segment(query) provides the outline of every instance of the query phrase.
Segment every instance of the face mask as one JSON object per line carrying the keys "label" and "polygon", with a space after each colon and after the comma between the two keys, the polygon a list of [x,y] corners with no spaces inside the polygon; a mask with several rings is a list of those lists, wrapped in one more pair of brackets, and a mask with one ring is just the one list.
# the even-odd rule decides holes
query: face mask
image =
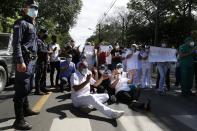
{"label": "face mask", "polygon": [[99,70],[99,73],[104,74],[105,71],[103,70]]}
{"label": "face mask", "polygon": [[149,52],[149,49],[145,49],[146,52]]}
{"label": "face mask", "polygon": [[165,48],[166,46],[166,44],[162,44],[162,47]]}
{"label": "face mask", "polygon": [[196,44],[194,42],[190,42],[190,46],[192,47]]}
{"label": "face mask", "polygon": [[116,49],[119,49],[119,46],[115,46]]}
{"label": "face mask", "polygon": [[85,62],[87,60],[85,59],[81,59],[82,62]]}
{"label": "face mask", "polygon": [[81,74],[85,76],[87,74],[88,70],[89,69],[85,68],[83,70],[82,68]]}
{"label": "face mask", "polygon": [[36,18],[38,14],[38,10],[33,8],[29,8],[28,11],[27,15],[32,18]]}
{"label": "face mask", "polygon": [[133,47],[130,49],[134,52],[137,50],[135,49],[137,48]]}
{"label": "face mask", "polygon": [[119,68],[118,71],[120,73],[124,72],[123,71],[123,68]]}
{"label": "face mask", "polygon": [[66,58],[66,60],[69,64],[72,60],[72,58]]}

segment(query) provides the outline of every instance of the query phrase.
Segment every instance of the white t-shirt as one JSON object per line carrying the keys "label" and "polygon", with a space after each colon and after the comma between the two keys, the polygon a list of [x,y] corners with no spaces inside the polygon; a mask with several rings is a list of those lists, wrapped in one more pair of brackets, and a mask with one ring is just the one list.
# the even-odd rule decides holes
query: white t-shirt
{"label": "white t-shirt", "polygon": [[115,92],[116,94],[120,91],[130,91],[130,89],[128,85],[128,81],[130,80],[126,77],[126,72],[123,72],[122,75],[119,76],[119,81],[116,86],[115,88]]}
{"label": "white t-shirt", "polygon": [[89,67],[93,67],[94,65],[94,47],[92,46],[87,45],[83,48],[86,48],[84,49],[84,53],[86,56],[87,62],[89,66]]}
{"label": "white t-shirt", "polygon": [[[143,59],[141,60],[142,68],[149,69],[151,68],[151,64],[148,60],[148,59],[145,60]],[[144,51],[143,51],[141,52],[140,53],[141,57],[144,58],[148,57],[148,53]]]}
{"label": "white t-shirt", "polygon": [[106,64],[108,65],[112,64],[112,55],[110,53],[110,55],[106,57]]}
{"label": "white t-shirt", "polygon": [[50,44],[49,46],[49,50],[53,50],[52,51],[57,47],[56,51],[53,52],[50,57],[50,62],[55,62],[61,60],[59,58],[59,54],[60,48],[59,44]]}
{"label": "white t-shirt", "polygon": [[72,74],[70,79],[71,89],[72,93],[71,91],[71,96],[72,100],[76,100],[78,96],[90,94],[90,85],[93,85],[96,81],[92,78],[91,78],[89,83],[83,88],[77,91],[74,90],[73,86],[75,85],[79,85],[86,81],[86,78],[88,74],[92,73],[89,71],[88,71],[87,75],[84,76],[85,75],[83,75],[77,70],[76,72]]}
{"label": "white t-shirt", "polygon": [[[134,69],[138,69],[139,62],[138,64],[139,61],[138,60],[139,51],[138,51],[134,53],[133,53],[132,57],[131,57],[126,60],[127,62],[126,63],[127,71]],[[128,53],[128,55],[129,55],[129,54]]]}

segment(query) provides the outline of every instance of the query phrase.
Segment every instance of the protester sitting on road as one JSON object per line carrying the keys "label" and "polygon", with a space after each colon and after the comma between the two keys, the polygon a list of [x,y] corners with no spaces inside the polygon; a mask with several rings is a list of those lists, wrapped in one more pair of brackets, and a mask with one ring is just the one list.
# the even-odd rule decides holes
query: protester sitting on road
{"label": "protester sitting on road", "polygon": [[[88,67],[87,62],[80,62],[78,65],[76,72],[72,74],[70,81],[71,85],[71,90],[72,90],[71,94],[71,98],[74,106],[77,107],[81,108],[86,107],[86,109],[92,109],[89,107],[93,107],[97,109],[102,113],[108,117],[112,119],[118,118],[122,116],[124,113],[124,111],[120,111],[114,110],[104,105],[103,103],[107,101],[109,98],[108,94],[90,94],[90,85],[97,87],[102,83],[102,81],[106,79],[105,77],[101,77],[100,79],[96,81],[92,78],[91,73],[88,69]],[[88,107],[90,108],[87,108]]]}
{"label": "protester sitting on road", "polygon": [[131,80],[127,78],[127,76],[126,72],[123,72],[123,67],[121,63],[119,63],[118,65],[117,63],[116,69],[114,71],[114,78],[112,84],[112,88],[116,89],[115,90],[116,97],[119,102],[123,103],[128,104],[129,108],[134,109],[138,108],[148,110],[146,111],[150,110],[150,100],[148,99],[146,103],[138,101],[140,96],[140,88],[135,85],[131,84],[132,82]]}
{"label": "protester sitting on road", "polygon": [[109,98],[110,102],[116,102],[115,91],[112,87],[111,89],[111,74],[112,76],[110,69],[109,71],[107,67],[108,66],[103,65],[99,66],[98,77],[99,80],[101,77],[105,77],[106,79],[102,81],[102,82],[99,86],[97,89],[96,87],[97,91],[95,92],[100,93],[106,93],[108,94],[110,99]]}
{"label": "protester sitting on road", "polygon": [[72,56],[71,54],[67,54],[66,56],[66,60],[62,61],[61,60],[60,67],[60,89],[63,93],[64,89],[64,85],[68,86],[70,90],[70,78],[72,74],[73,73],[74,73],[76,69],[75,66],[75,65],[72,61]]}

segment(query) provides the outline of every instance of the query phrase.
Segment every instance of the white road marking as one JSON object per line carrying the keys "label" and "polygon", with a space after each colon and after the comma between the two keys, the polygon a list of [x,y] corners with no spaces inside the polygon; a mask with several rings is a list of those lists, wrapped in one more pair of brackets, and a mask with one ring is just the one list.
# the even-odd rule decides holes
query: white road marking
{"label": "white road marking", "polygon": [[137,131],[165,131],[160,127],[153,121],[149,118],[145,116],[124,116],[118,119],[118,120],[122,125],[125,129],[127,131],[132,131],[130,130]]}
{"label": "white road marking", "polygon": [[10,119],[10,120],[0,123],[0,129],[6,128],[5,129],[7,130],[5,131],[15,131],[15,129],[11,128],[12,129],[8,129],[5,127],[12,127],[13,123],[14,123],[15,119]]}
{"label": "white road marking", "polygon": [[196,127],[197,121],[197,115],[173,115],[172,117],[177,120],[184,124],[185,125],[191,128],[192,128],[192,129],[197,131],[197,125]]}
{"label": "white road marking", "polygon": [[81,118],[66,118],[62,120],[58,119],[60,118],[56,118],[52,121],[54,122],[52,123],[50,131],[66,131],[64,130],[71,131],[92,131],[89,119]]}

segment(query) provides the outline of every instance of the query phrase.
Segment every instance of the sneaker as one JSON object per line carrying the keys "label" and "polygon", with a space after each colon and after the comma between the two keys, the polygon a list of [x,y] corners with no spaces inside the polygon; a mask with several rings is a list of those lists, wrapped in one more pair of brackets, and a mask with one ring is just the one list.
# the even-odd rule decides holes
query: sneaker
{"label": "sneaker", "polygon": [[112,119],[117,119],[124,115],[124,111],[120,111],[114,110],[113,111],[110,117]]}

